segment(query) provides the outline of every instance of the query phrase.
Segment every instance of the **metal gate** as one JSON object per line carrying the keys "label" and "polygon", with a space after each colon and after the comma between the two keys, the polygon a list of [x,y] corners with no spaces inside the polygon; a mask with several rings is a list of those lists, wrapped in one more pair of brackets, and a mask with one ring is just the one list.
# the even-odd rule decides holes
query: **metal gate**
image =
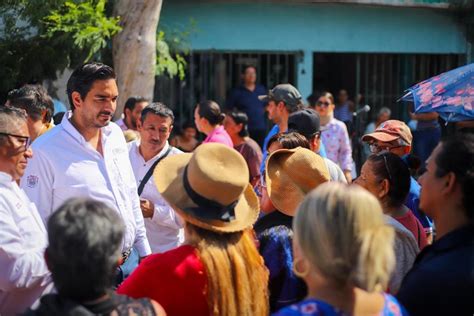
{"label": "metal gate", "polygon": [[369,115],[369,119],[373,118],[381,107],[391,107],[393,117],[404,120],[408,119],[408,104],[397,103],[398,99],[404,94],[404,90],[416,83],[435,75],[465,64],[465,55],[449,54],[406,54],[366,53],[314,53],[313,86],[314,90],[328,90],[336,95],[339,89],[346,89],[354,102],[359,105],[369,104],[372,109]]}
{"label": "metal gate", "polygon": [[279,83],[290,83],[296,85],[296,65],[299,52],[233,52],[211,51],[193,51],[186,59],[188,64],[184,81],[176,77],[171,79],[164,76],[157,77],[154,94],[154,99],[163,102],[173,109],[177,118],[177,125],[180,126],[185,122],[193,119],[193,109],[198,102],[208,99],[216,100],[222,107],[225,103],[226,97],[231,88],[236,87],[240,84],[242,70],[247,65],[257,66],[257,82],[269,88]]}

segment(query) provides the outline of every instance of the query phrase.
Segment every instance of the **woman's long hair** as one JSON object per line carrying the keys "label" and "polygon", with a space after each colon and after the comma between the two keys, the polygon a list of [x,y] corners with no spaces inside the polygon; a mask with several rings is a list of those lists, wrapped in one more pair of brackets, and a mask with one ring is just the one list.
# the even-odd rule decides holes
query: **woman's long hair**
{"label": "woman's long hair", "polygon": [[263,260],[258,251],[251,230],[232,233],[217,233],[200,228],[186,222],[190,244],[197,248],[199,257],[206,269],[208,282],[207,293],[210,315],[268,315],[269,311],[268,298],[268,280],[269,274]]}

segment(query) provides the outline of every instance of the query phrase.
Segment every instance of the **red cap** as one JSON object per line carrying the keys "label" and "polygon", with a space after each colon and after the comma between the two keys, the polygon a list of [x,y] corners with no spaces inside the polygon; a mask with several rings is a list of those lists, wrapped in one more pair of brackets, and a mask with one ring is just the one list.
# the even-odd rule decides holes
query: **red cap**
{"label": "red cap", "polygon": [[402,139],[410,147],[412,142],[413,137],[411,132],[408,126],[404,122],[397,120],[389,120],[380,124],[373,133],[366,134],[362,137],[362,141],[367,142],[374,139],[384,142],[391,142],[398,139]]}

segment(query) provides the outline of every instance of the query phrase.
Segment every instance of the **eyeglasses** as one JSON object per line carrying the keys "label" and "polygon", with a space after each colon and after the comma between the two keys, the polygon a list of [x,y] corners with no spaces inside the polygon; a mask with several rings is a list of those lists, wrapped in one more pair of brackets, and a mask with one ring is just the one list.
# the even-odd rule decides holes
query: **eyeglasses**
{"label": "eyeglasses", "polygon": [[384,159],[384,164],[389,177],[390,182],[392,179],[391,173],[389,168],[388,165],[387,158],[385,154],[382,155]]}
{"label": "eyeglasses", "polygon": [[332,103],[326,102],[317,101],[316,104],[316,106],[320,106],[329,107],[331,104]]}
{"label": "eyeglasses", "polygon": [[30,137],[13,134],[10,133],[0,132],[0,135],[3,135],[16,138],[20,140],[21,142],[21,146],[17,149],[21,149],[23,151],[27,151],[31,144],[31,140]]}
{"label": "eyeglasses", "polygon": [[376,154],[384,152],[389,152],[394,149],[402,147],[404,147],[400,145],[396,146],[382,145],[380,145],[376,143],[372,143],[368,145],[371,153]]}

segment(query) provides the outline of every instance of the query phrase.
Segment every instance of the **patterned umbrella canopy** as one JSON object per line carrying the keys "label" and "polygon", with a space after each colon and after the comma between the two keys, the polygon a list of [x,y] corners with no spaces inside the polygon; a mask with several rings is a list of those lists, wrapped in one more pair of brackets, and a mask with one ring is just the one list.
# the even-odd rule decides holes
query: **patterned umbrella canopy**
{"label": "patterned umbrella canopy", "polygon": [[474,120],[474,63],[473,63],[452,70],[423,81],[406,90],[408,92],[400,99],[404,101],[412,101],[415,105],[415,113],[438,112],[443,119],[448,122],[453,122],[470,120]]}

